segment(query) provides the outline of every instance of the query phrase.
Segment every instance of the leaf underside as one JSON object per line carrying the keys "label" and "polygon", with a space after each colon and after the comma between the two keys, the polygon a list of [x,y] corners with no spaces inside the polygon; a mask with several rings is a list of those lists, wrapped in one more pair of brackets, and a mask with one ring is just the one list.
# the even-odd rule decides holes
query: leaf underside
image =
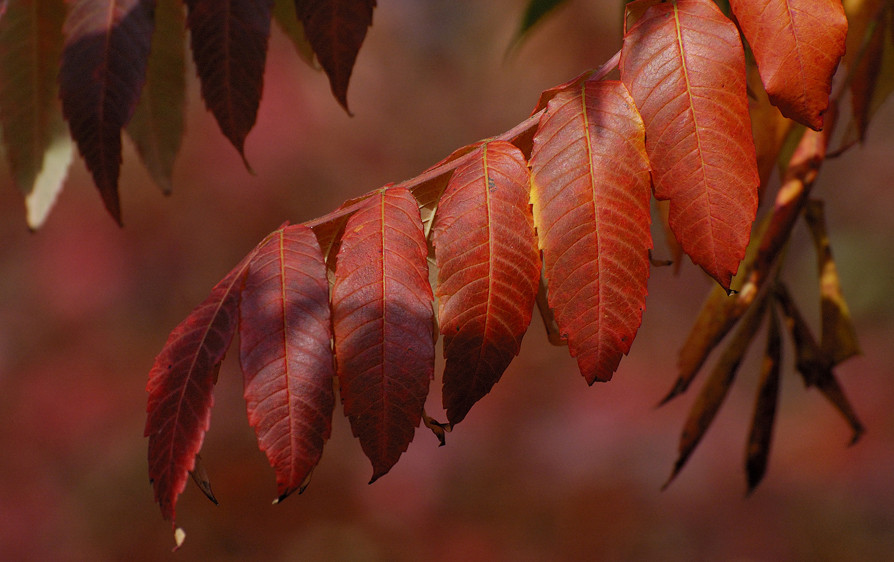
{"label": "leaf underside", "polygon": [[443,404],[450,423],[455,424],[464,418],[474,403],[487,394],[519,351],[523,336],[530,322],[540,277],[540,259],[528,197],[529,174],[524,156],[518,148],[505,141],[492,141],[481,147],[479,157],[456,170],[439,202],[432,237],[438,271],[439,326],[444,338]]}
{"label": "leaf underside", "polygon": [[277,231],[259,250],[250,263],[240,304],[240,355],[249,422],[256,432],[259,444],[275,471],[280,501],[295,490],[300,490],[320,458],[325,441],[329,438],[334,405],[333,368],[328,286],[325,262],[312,230],[302,225],[293,225]]}
{"label": "leaf underside", "polygon": [[373,11],[376,5],[376,0],[295,0],[297,17],[302,22],[307,39],[329,79],[332,92],[341,105],[348,111],[347,91],[354,64],[369,27],[372,23]]}
{"label": "leaf underside", "polygon": [[563,338],[568,341],[570,353],[577,358],[580,371],[588,383],[610,380],[624,353],[628,352],[642,319],[649,271],[648,251],[651,247],[649,203],[650,199],[649,165],[645,154],[643,124],[625,87],[619,82],[586,81],[556,95],[549,103],[536,133],[531,157],[533,210],[548,283],[548,299]]}
{"label": "leaf underside", "polygon": [[669,224],[675,236],[691,259],[727,289],[745,252],[756,211],[759,180],[747,104],[744,55],[737,29],[710,0],[681,0],[651,6],[625,35],[620,62],[621,78],[629,90],[644,121],[646,132],[646,149],[651,163],[655,198],[670,200]]}
{"label": "leaf underside", "polygon": [[273,0],[185,0],[188,10],[187,20],[193,57],[201,84],[201,92],[207,108],[215,117],[221,130],[244,159],[244,145],[246,137],[255,124],[263,87],[263,81],[272,12]]}
{"label": "leaf underside", "polygon": [[333,328],[341,397],[353,431],[373,467],[372,481],[385,474],[407,448],[421,419],[423,407],[433,373],[434,356],[432,294],[428,280],[427,247],[416,201],[408,190],[400,187],[380,191],[368,199],[363,207],[348,219],[336,259],[332,301]]}
{"label": "leaf underside", "polygon": [[784,115],[816,130],[823,129],[823,114],[828,106],[832,78],[845,51],[847,21],[841,0],[730,0],[730,6],[755,56],[762,80],[772,103],[778,107]]}
{"label": "leaf underside", "polygon": [[129,121],[138,102],[145,78],[154,24],[153,16],[154,0],[73,0],[64,24],[65,42],[59,74],[59,93],[65,118],[108,211],[117,222],[121,222],[118,183],[121,160],[121,130]]}

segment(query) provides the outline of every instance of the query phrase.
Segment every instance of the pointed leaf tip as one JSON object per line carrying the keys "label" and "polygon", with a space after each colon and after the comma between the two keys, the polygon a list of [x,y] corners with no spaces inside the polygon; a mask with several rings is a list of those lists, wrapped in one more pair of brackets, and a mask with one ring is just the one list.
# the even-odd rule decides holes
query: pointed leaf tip
{"label": "pointed leaf tip", "polygon": [[519,149],[505,141],[494,141],[483,145],[475,159],[455,170],[439,202],[432,237],[438,271],[439,325],[444,338],[443,404],[451,424],[459,423],[477,401],[489,392],[519,351],[523,336],[529,326],[540,279],[540,259],[528,196],[529,174],[524,156]]}
{"label": "pointed leaf tip", "polygon": [[670,201],[669,223],[674,235],[690,258],[727,289],[743,258],[756,212],[759,182],[746,93],[744,52],[737,27],[709,0],[680,0],[651,6],[625,34],[620,61],[621,79],[630,91],[645,124],[647,152],[651,163],[655,198]]}
{"label": "pointed leaf tip", "polygon": [[648,251],[651,247],[649,203],[650,199],[649,164],[645,154],[643,123],[626,88],[620,82],[587,80],[555,95],[549,102],[534,139],[531,157],[531,199],[548,287],[548,300],[563,338],[567,340],[571,355],[576,357],[580,371],[588,383],[609,380],[630,347],[641,322],[649,270]]}
{"label": "pointed leaf tip", "polygon": [[417,202],[407,188],[395,187],[372,194],[347,221],[336,258],[331,304],[338,379],[345,411],[353,432],[373,466],[373,481],[388,472],[407,448],[421,420],[425,400],[433,373],[434,356],[432,294],[428,279],[427,246]]}
{"label": "pointed leaf tip", "polygon": [[334,376],[327,273],[323,256],[312,230],[304,225],[291,225],[275,231],[259,249],[249,265],[240,305],[240,358],[244,379],[244,393],[250,425],[255,429],[260,447],[275,471],[280,500],[303,487],[321,457],[324,445],[331,432],[331,421],[335,400],[333,385]]}
{"label": "pointed leaf tip", "polygon": [[297,17],[302,22],[307,39],[329,79],[332,93],[350,116],[347,99],[347,90],[356,59],[368,29],[372,25],[373,13],[377,0],[295,0]]}

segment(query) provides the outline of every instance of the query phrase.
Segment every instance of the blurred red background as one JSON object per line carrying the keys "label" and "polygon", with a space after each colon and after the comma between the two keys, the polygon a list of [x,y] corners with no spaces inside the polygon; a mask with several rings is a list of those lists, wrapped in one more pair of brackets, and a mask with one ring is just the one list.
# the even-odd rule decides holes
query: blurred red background
{"label": "blurred red background", "polygon": [[[864,147],[826,164],[816,194],[826,198],[833,246],[865,354],[838,368],[839,378],[869,430],[860,444],[848,449],[849,428],[816,391],[806,392],[792,370],[789,348],[769,474],[753,496],[745,500],[744,449],[756,383],[756,361],[747,362],[713,427],[678,479],[664,492],[659,491],[674,462],[679,432],[703,374],[689,393],[660,409],[653,408],[674,381],[676,353],[711,283],[688,262],[676,278],[669,268],[653,270],[644,326],[612,383],[587,388],[567,350],[549,346],[536,314],[521,353],[496,387],[449,436],[443,449],[424,428],[392,472],[369,487],[370,467],[337,408],[334,432],[307,492],[273,507],[275,481],[247,423],[237,359],[232,351],[222,368],[211,425],[202,454],[221,505],[212,506],[190,482],[176,510],[188,537],[182,550],[171,556],[172,530],[161,518],[146,476],[145,383],[148,370],[170,331],[259,239],[284,221],[301,222],[327,213],[347,198],[413,176],[462,145],[505,131],[528,115],[541,91],[604,62],[620,47],[620,2],[573,2],[540,28],[511,57],[503,58],[525,1],[463,2],[387,0],[380,4],[348,92],[353,119],[337,107],[324,76],[303,65],[278,29],[271,39],[263,103],[245,150],[256,175],[248,173],[203,106],[190,68],[188,131],[168,199],[151,184],[127,140],[121,185],[125,227],[119,230],[107,215],[80,159],[45,227],[32,235],[25,226],[23,205],[5,167],[0,171],[0,494],[0,556],[8,560],[156,560],[319,559],[342,560],[545,560],[549,559],[666,560],[879,560],[894,553],[894,306],[888,294],[894,278],[894,196],[891,192],[894,107],[884,107]],[[815,259],[803,228],[798,230],[787,273],[801,307],[816,316]],[[437,379],[427,409],[442,419]]]}

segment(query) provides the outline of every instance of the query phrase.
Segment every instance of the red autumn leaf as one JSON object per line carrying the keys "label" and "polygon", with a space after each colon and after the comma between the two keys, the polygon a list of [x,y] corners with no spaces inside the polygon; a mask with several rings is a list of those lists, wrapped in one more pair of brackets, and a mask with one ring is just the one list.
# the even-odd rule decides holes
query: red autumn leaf
{"label": "red autumn leaf", "polygon": [[320,64],[328,75],[332,92],[341,105],[348,110],[347,89],[355,61],[372,21],[376,0],[295,0],[296,11],[299,19],[303,24],[306,36],[314,51]]}
{"label": "red autumn leaf", "polygon": [[220,365],[236,330],[240,291],[249,262],[256,250],[253,250],[213,288],[208,298],[191,312],[172,332],[150,371],[147,387],[148,394],[147,419],[144,436],[149,437],[149,477],[154,486],[156,499],[166,519],[174,520],[177,497],[184,490],[189,473],[195,467],[195,456],[199,451],[210,422],[210,413],[213,402],[212,388],[216,380]]}
{"label": "red autumn leaf", "polygon": [[277,231],[259,250],[250,263],[240,304],[240,360],[244,376],[244,391],[250,423],[257,433],[259,444],[276,472],[279,501],[296,490],[300,491],[321,456],[325,441],[329,438],[334,401],[333,379],[334,375],[326,266],[315,236],[307,226],[295,225]]}
{"label": "red autumn leaf", "polygon": [[523,335],[530,323],[540,278],[540,259],[528,197],[529,174],[524,156],[518,148],[504,140],[486,143],[478,152],[478,157],[455,171],[439,203],[432,234],[438,272],[439,323],[444,342],[443,402],[450,423],[455,424],[464,418],[474,403],[487,394],[519,351]]}
{"label": "red autumn leaf", "polygon": [[434,355],[432,294],[428,279],[427,248],[416,200],[404,187],[382,190],[369,198],[361,208],[348,219],[336,259],[335,280],[332,290],[332,308],[337,370],[345,412],[349,418],[353,432],[373,466],[372,482],[387,472],[407,448],[419,423],[433,370]]}
{"label": "red autumn leaf", "polygon": [[588,383],[610,380],[624,353],[628,352],[640,324],[644,308],[649,267],[648,251],[651,247],[649,202],[650,194],[649,165],[645,154],[643,124],[625,87],[619,82],[587,81],[555,96],[549,103],[536,133],[531,157],[533,210],[548,283],[548,299],[561,332]]}
{"label": "red autumn leaf", "polygon": [[272,12],[273,0],[185,0],[188,7],[187,25],[189,29],[193,56],[201,83],[201,90],[206,106],[214,115],[222,131],[244,158],[244,144],[246,136],[254,126],[263,87],[263,80]]}
{"label": "red autumn leaf", "polygon": [[647,150],[651,164],[656,199],[670,199],[670,226],[675,236],[691,259],[727,289],[745,252],[756,211],[759,180],[746,96],[744,53],[737,29],[710,0],[680,0],[651,6],[625,35],[620,64],[621,78],[628,88],[645,123]]}
{"label": "red autumn leaf", "polygon": [[845,51],[847,21],[841,0],[730,0],[730,5],[754,54],[762,80],[772,103],[778,107],[784,115],[817,130],[823,128],[823,114],[828,107],[831,80]]}
{"label": "red autumn leaf", "polygon": [[129,121],[135,109],[144,83],[154,24],[153,18],[154,0],[73,0],[64,25],[65,43],[59,75],[59,90],[63,111],[71,132],[99,190],[106,208],[117,222],[121,222],[118,183],[121,160],[121,130]]}

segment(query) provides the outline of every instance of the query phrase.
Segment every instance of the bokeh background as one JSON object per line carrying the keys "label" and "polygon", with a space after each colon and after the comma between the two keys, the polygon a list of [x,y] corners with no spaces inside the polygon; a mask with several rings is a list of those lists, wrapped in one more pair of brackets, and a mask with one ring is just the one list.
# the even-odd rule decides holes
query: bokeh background
{"label": "bokeh background", "polygon": [[[174,555],[170,523],[162,521],[148,482],[144,430],[146,373],[169,332],[255,243],[287,219],[297,223],[325,214],[346,199],[393,181],[410,178],[462,145],[507,130],[528,115],[541,91],[604,62],[620,47],[620,2],[571,2],[509,57],[503,57],[526,1],[383,0],[358,61],[349,93],[353,119],[332,100],[325,77],[303,64],[278,29],[272,36],[262,106],[245,150],[256,175],[248,173],[203,106],[191,66],[187,136],[175,171],[173,196],[161,196],[127,142],[121,187],[125,227],[119,230],[107,215],[80,159],[45,227],[35,234],[26,229],[22,202],[4,166],[0,171],[0,556],[6,560],[861,560],[890,559],[894,550],[894,311],[889,289],[894,281],[893,107],[884,107],[863,147],[825,164],[816,194],[827,199],[832,241],[865,354],[838,368],[841,381],[869,431],[858,445],[848,449],[849,428],[816,391],[805,391],[787,359],[773,453],[765,482],[746,500],[743,455],[757,377],[755,360],[748,361],[716,422],[678,479],[664,492],[658,491],[670,472],[682,424],[704,374],[689,393],[660,409],[653,407],[672,385],[677,351],[711,283],[687,261],[678,277],[668,268],[653,270],[645,319],[639,337],[611,383],[588,388],[565,349],[549,346],[536,314],[520,355],[496,387],[450,435],[444,448],[423,428],[392,472],[369,487],[370,468],[338,407],[332,437],[307,491],[273,507],[275,480],[247,422],[235,352],[223,363],[211,425],[202,454],[220,504],[214,507],[190,482],[178,505],[178,522],[188,532],[184,547]],[[802,227],[798,230],[787,273],[801,307],[816,321],[815,260]],[[439,378],[434,381],[428,411],[441,419]]]}

